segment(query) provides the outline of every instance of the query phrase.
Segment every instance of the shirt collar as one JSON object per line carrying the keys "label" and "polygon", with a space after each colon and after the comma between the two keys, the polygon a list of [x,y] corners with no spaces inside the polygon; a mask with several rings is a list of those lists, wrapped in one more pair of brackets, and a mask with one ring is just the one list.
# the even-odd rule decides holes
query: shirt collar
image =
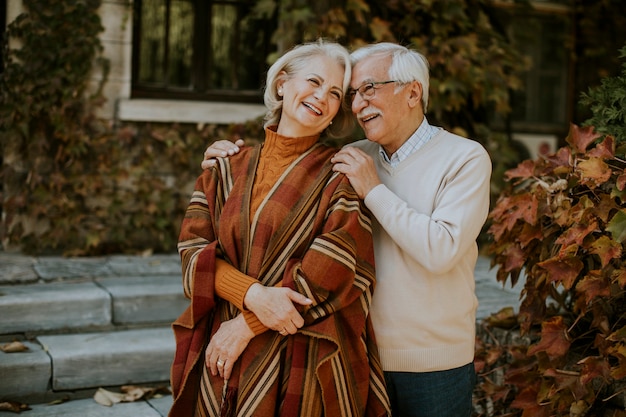
{"label": "shirt collar", "polygon": [[430,140],[438,130],[438,128],[431,126],[425,117],[418,128],[400,148],[389,158],[381,145],[379,148],[379,152],[385,161],[393,167],[395,167],[409,156],[418,150]]}

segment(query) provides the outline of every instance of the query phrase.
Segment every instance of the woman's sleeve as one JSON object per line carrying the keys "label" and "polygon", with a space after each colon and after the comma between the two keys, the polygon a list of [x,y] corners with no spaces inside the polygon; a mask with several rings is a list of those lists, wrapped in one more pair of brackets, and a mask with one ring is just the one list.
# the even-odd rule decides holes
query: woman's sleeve
{"label": "woman's sleeve", "polygon": [[178,242],[178,251],[181,257],[183,288],[185,296],[191,299],[210,298],[214,297],[214,284],[215,260],[219,251],[216,233],[214,225],[218,177],[216,170],[212,169],[204,172],[196,181],[194,190],[182,221]]}
{"label": "woman's sleeve", "polygon": [[255,283],[259,283],[258,280],[243,273],[223,259],[216,259],[216,273],[215,284],[216,294],[220,297],[234,304],[242,313],[246,322],[255,335],[261,334],[269,329],[262,324],[255,314],[245,308],[244,303],[245,296],[250,286]]}

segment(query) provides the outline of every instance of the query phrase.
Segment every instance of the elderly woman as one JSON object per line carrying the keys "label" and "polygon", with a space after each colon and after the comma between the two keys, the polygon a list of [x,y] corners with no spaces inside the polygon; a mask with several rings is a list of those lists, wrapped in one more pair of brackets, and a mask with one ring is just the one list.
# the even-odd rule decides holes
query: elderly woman
{"label": "elderly woman", "polygon": [[286,53],[269,69],[264,99],[269,110],[266,119],[264,144],[245,148],[235,156],[219,160],[216,166],[204,172],[198,179],[181,228],[178,246],[182,261],[184,293],[191,299],[190,306],[173,325],[177,347],[171,378],[174,396],[170,417],[195,416],[388,416],[389,405],[368,310],[375,282],[373,249],[370,217],[346,177],[333,172],[330,159],[336,150],[320,143],[320,138],[345,136],[352,129],[352,118],[345,97],[351,77],[349,53],[339,44],[319,42],[299,46]]}

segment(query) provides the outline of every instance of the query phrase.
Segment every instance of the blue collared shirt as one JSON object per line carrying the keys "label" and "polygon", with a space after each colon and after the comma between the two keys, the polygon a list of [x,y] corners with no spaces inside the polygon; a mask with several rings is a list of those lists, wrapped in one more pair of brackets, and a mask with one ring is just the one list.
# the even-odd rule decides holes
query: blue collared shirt
{"label": "blue collared shirt", "polygon": [[389,158],[383,148],[379,146],[379,152],[385,161],[393,167],[395,167],[410,155],[418,150],[432,138],[436,134],[439,129],[436,127],[430,125],[425,116],[419,127],[401,147]]}

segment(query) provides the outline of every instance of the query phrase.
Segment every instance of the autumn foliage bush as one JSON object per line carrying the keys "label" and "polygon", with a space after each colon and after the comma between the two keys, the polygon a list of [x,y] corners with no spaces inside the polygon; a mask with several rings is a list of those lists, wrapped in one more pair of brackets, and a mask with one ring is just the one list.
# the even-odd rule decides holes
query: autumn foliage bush
{"label": "autumn foliage bush", "polygon": [[[489,247],[499,282],[515,285],[523,275],[524,281],[518,316],[496,317],[491,323],[497,326],[504,318],[509,326],[516,327],[527,342],[501,343],[494,339],[479,343],[477,363],[482,379],[477,401],[484,415],[536,417],[549,416],[626,416],[624,401],[626,389],[626,269],[624,246],[626,239],[626,142],[610,133],[614,120],[626,117],[626,108],[618,105],[612,112],[600,112],[601,106],[594,110],[594,123],[603,126],[602,134],[592,126],[581,127],[572,125],[565,145],[553,154],[534,160],[527,160],[505,173],[508,184],[490,214],[489,234],[492,240]],[[587,99],[607,101],[607,96],[626,97],[626,64],[623,75],[591,92]]]}

